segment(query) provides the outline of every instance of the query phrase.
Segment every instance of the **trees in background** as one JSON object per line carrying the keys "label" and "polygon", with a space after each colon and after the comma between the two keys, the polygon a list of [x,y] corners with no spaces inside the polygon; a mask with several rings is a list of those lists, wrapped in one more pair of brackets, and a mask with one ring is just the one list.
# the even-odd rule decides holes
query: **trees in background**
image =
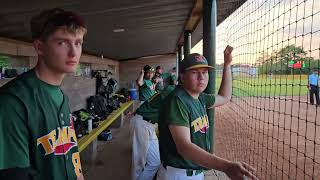
{"label": "trees in background", "polygon": [[312,57],[306,57],[307,53],[301,47],[297,47],[294,45],[289,45],[277,51],[273,51],[270,55],[264,51],[261,55],[257,60],[257,65],[259,70],[259,74],[309,74],[310,70],[315,69],[319,69],[320,63],[320,59],[315,59]]}

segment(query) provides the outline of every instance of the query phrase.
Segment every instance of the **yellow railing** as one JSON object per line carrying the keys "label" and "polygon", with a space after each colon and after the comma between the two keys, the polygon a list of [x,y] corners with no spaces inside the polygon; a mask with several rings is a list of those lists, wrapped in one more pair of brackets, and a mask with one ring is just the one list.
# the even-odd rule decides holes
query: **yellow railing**
{"label": "yellow railing", "polygon": [[111,125],[119,116],[133,104],[133,101],[129,101],[121,105],[120,108],[119,108],[111,113],[108,117],[108,118],[103,121],[100,122],[98,127],[94,129],[88,134],[82,137],[78,140],[78,144],[79,152],[83,151],[90,143],[98,137],[98,135]]}

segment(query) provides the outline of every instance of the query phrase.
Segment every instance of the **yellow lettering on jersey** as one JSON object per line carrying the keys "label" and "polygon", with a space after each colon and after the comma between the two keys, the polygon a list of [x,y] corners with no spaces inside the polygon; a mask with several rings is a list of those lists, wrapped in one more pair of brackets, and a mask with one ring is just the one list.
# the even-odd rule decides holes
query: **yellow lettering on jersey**
{"label": "yellow lettering on jersey", "polygon": [[194,133],[198,132],[199,131],[204,128],[205,128],[209,126],[208,116],[206,115],[201,117],[200,117],[196,119],[193,122],[192,120],[191,126],[195,127],[194,128]]}
{"label": "yellow lettering on jersey", "polygon": [[200,130],[199,124],[199,120],[200,122],[201,120],[202,119],[198,118],[194,120],[194,122],[193,120],[191,124],[194,128],[195,133],[196,132]]}
{"label": "yellow lettering on jersey", "polygon": [[[62,141],[63,143],[70,142],[69,140],[68,142],[68,134],[69,130],[67,130],[71,127],[63,127],[62,130]],[[61,132],[58,133],[61,134]]]}
{"label": "yellow lettering on jersey", "polygon": [[201,117],[201,119],[200,117],[198,121],[197,121],[199,129],[202,129],[203,127],[203,117]]}
{"label": "yellow lettering on jersey", "polygon": [[62,139],[63,141],[61,130],[61,128],[58,128],[58,133],[59,131],[57,141],[56,142],[57,146],[58,146],[63,144]]}
{"label": "yellow lettering on jersey", "polygon": [[204,127],[208,127],[209,126],[209,122],[208,117],[207,115],[203,117],[203,119]]}
{"label": "yellow lettering on jersey", "polygon": [[[77,144],[77,138],[76,137],[75,130],[72,128],[68,127],[68,141],[67,142],[76,142]],[[72,140],[73,138],[73,141]]]}
{"label": "yellow lettering on jersey", "polygon": [[[50,154],[53,152],[56,146],[56,130],[51,131],[49,134],[48,134],[37,139],[37,147],[40,143],[44,149],[46,153],[45,155]],[[49,143],[51,142],[52,144]]]}
{"label": "yellow lettering on jersey", "polygon": [[[63,145],[64,143],[75,142],[76,142],[76,138],[74,137],[76,137],[75,133],[73,129],[70,128],[72,127],[64,127],[61,129],[62,128],[58,128],[59,135],[58,136],[57,145]],[[71,139],[72,137],[74,141],[71,141]]]}
{"label": "yellow lettering on jersey", "polygon": [[56,129],[51,131],[50,133],[37,139],[37,145],[41,144],[45,151],[45,155],[51,154],[51,153],[55,152],[56,147],[68,143],[73,143],[77,144],[77,141],[75,131],[71,126],[66,126],[68,127],[58,128],[58,136],[56,139],[57,133]]}
{"label": "yellow lettering on jersey", "polygon": [[72,156],[72,161],[74,168],[75,173],[77,176],[77,177],[82,174],[81,165],[79,152],[75,152],[77,153],[73,153]]}

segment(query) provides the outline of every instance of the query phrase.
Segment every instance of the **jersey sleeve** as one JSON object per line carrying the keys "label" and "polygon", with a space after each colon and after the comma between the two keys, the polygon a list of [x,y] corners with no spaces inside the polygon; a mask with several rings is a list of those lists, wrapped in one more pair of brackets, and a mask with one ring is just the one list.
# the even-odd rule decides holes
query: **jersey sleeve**
{"label": "jersey sleeve", "polygon": [[0,108],[0,140],[1,144],[0,149],[0,169],[17,168],[24,168],[30,166],[29,155],[29,135],[26,123],[27,114],[23,104],[18,98],[12,95],[2,94],[0,97],[1,101]]}
{"label": "jersey sleeve", "polygon": [[164,79],[166,79],[170,77],[172,75],[169,73],[164,73],[160,76]]}
{"label": "jersey sleeve", "polygon": [[189,127],[190,129],[189,119],[189,115],[187,107],[184,105],[178,97],[173,97],[169,102],[168,106],[166,106],[165,116],[166,118],[165,120],[167,124],[177,125],[182,126]]}
{"label": "jersey sleeve", "polygon": [[215,95],[213,94],[201,93],[199,97],[202,102],[204,102],[204,103],[207,109],[208,108],[209,108],[213,106],[215,102]]}

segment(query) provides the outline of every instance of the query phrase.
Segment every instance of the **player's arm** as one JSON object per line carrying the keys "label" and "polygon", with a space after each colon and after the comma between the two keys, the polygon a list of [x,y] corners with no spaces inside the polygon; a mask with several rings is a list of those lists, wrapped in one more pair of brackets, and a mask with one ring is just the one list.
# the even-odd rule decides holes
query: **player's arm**
{"label": "player's arm", "polygon": [[77,180],[85,180],[83,174],[81,174],[81,175],[77,177]]}
{"label": "player's arm", "polygon": [[141,70],[141,71],[137,79],[136,78],[136,83],[138,87],[142,86],[144,83],[143,79],[144,75],[144,70]]}
{"label": "player's arm", "polygon": [[216,94],[215,104],[211,108],[223,105],[229,102],[231,98],[232,94],[232,76],[231,71],[232,53],[233,49],[231,46],[227,46],[225,50],[224,51],[224,65],[222,79],[220,87],[217,96]]}
{"label": "player's arm", "polygon": [[0,105],[0,140],[1,144],[0,151],[0,179],[28,179],[27,169],[30,165],[29,156],[29,135],[28,130],[26,124],[26,120],[27,114],[23,104],[17,97],[11,95],[5,94],[0,94],[0,98],[2,103]]}
{"label": "player's arm", "polygon": [[214,169],[224,172],[232,179],[242,179],[244,175],[253,179],[257,179],[253,174],[248,171],[254,169],[245,163],[233,162],[227,160],[219,157],[213,154],[211,154],[202,149],[193,143],[191,141],[190,133],[190,129],[187,127],[176,125],[169,125],[170,132],[176,145],[177,150],[180,155],[186,159],[190,160],[199,165],[203,167]]}

